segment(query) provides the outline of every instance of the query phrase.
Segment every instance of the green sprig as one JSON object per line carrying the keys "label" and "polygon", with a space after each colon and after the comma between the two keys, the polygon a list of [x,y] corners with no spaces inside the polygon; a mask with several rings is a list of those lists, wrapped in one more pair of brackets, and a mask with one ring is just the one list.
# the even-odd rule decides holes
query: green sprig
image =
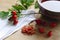
{"label": "green sprig", "polygon": [[38,2],[36,0],[35,7],[35,8],[39,8]]}
{"label": "green sprig", "polygon": [[4,18],[8,17],[9,13],[10,12],[1,11],[0,13],[0,17],[3,18]]}
{"label": "green sprig", "polygon": [[[2,18],[6,18],[10,16],[12,15],[8,15],[10,14],[8,13],[14,10],[17,12],[17,16],[20,17],[21,15],[21,11],[24,10],[28,9],[32,4],[33,4],[34,0],[18,0],[21,2],[19,4],[13,5],[12,4],[12,8],[8,10],[8,12],[2,11],[0,13],[0,17]],[[36,1],[35,8],[38,8],[38,5]]]}

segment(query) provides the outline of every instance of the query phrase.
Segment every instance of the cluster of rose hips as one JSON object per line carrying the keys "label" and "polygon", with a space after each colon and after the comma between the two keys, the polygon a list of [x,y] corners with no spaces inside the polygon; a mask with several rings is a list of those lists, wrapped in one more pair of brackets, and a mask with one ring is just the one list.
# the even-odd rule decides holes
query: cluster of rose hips
{"label": "cluster of rose hips", "polygon": [[48,23],[45,21],[40,19],[36,19],[35,21],[37,25],[41,25],[45,26],[49,25],[51,28],[55,28],[57,25],[57,23],[56,22],[52,22]]}
{"label": "cluster of rose hips", "polygon": [[[56,22],[52,22],[48,23],[47,22],[40,19],[35,20],[35,22],[37,23],[35,24],[45,26],[49,25],[51,28],[55,28],[57,25],[57,23]],[[43,27],[39,27],[38,29],[40,33],[45,33],[45,28]],[[52,31],[49,31],[47,34],[48,37],[51,37],[52,35]]]}
{"label": "cluster of rose hips", "polygon": [[[45,29],[43,27],[38,29],[40,33],[45,33]],[[47,37],[51,37],[52,35],[52,31],[50,31],[47,33]]]}
{"label": "cluster of rose hips", "polygon": [[23,27],[21,32],[29,35],[35,34],[35,30],[33,26],[29,25],[30,26],[25,26]]}
{"label": "cluster of rose hips", "polygon": [[10,12],[12,13],[12,15],[9,19],[9,21],[13,21],[13,25],[16,25],[18,23],[17,16],[17,12],[15,11]]}
{"label": "cluster of rose hips", "polygon": [[[34,27],[32,26],[24,26],[22,29],[22,33],[31,34],[29,35],[34,34],[36,33],[36,32]],[[34,20],[38,26],[39,25],[47,26],[48,24],[48,23],[39,19],[35,19],[37,20]],[[57,26],[56,22],[51,22],[49,25],[52,29],[53,28]],[[45,33],[45,28],[43,27],[39,27],[38,30],[40,33]],[[48,37],[51,37],[52,35],[52,31],[49,31],[47,34]]]}

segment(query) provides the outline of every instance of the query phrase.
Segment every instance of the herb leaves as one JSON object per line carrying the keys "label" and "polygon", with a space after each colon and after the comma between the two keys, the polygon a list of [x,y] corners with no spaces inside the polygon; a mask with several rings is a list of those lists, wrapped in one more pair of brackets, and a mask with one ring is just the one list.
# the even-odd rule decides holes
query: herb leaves
{"label": "herb leaves", "polygon": [[[20,4],[12,5],[12,8],[7,11],[9,12],[1,11],[0,12],[0,17],[2,18],[6,18],[10,16],[9,13],[10,12],[14,10],[18,11],[17,12],[18,17],[22,16],[21,15],[21,11],[24,10],[28,9],[34,2],[34,0],[19,0],[20,2]],[[35,6],[35,8],[38,8],[38,3],[36,1]]]}

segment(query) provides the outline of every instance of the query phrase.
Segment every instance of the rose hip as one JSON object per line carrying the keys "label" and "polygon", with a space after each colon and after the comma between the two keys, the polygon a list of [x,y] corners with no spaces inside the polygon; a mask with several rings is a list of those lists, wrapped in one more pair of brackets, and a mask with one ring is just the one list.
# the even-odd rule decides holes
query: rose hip
{"label": "rose hip", "polygon": [[13,24],[16,25],[18,22],[18,20],[14,20]]}
{"label": "rose hip", "polygon": [[22,33],[25,33],[29,35],[35,34],[35,28],[34,30],[33,26],[29,26],[31,25],[27,26],[24,26],[22,29]]}
{"label": "rose hip", "polygon": [[43,28],[39,28],[39,32],[41,33],[44,33],[45,31],[45,29]]}
{"label": "rose hip", "polygon": [[26,30],[26,26],[23,27],[21,32],[24,33],[28,32]]}
{"label": "rose hip", "polygon": [[12,13],[12,16],[7,20],[12,21],[13,21],[13,23],[15,26],[18,22],[16,13],[17,15],[17,12],[15,11],[10,12]]}
{"label": "rose hip", "polygon": [[26,29],[24,29],[26,28],[22,29],[22,33],[26,33]]}
{"label": "rose hip", "polygon": [[41,21],[43,20],[37,19],[35,20],[37,25],[41,24]]}
{"label": "rose hip", "polygon": [[52,31],[49,31],[47,35],[49,37],[53,36],[52,35]]}
{"label": "rose hip", "polygon": [[35,32],[36,31],[32,30],[31,35],[35,34]]}
{"label": "rose hip", "polygon": [[50,27],[54,28],[55,26],[56,28],[57,24],[56,22],[51,22],[50,25]]}
{"label": "rose hip", "polygon": [[12,15],[16,15],[17,14],[16,11],[12,11]]}
{"label": "rose hip", "polygon": [[42,24],[43,26],[47,26],[49,24],[47,22],[43,21],[42,20]]}
{"label": "rose hip", "polygon": [[17,15],[13,15],[12,18],[14,20],[18,19],[17,18]]}

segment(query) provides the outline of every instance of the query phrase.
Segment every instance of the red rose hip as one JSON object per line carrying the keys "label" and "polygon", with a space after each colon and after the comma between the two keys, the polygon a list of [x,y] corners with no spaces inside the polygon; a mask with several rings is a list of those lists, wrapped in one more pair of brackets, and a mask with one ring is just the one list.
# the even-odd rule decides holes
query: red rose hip
{"label": "red rose hip", "polygon": [[49,37],[53,36],[52,35],[52,31],[49,31],[47,35]]}
{"label": "red rose hip", "polygon": [[47,26],[49,24],[47,22],[43,21],[42,20],[42,24],[43,26]]}
{"label": "red rose hip", "polygon": [[22,29],[22,33],[25,33],[29,35],[35,34],[35,28],[34,30],[33,26],[29,26],[31,25],[27,26],[24,26]]}
{"label": "red rose hip", "polygon": [[40,19],[36,19],[35,21],[37,25],[41,24],[41,20]]}
{"label": "red rose hip", "polygon": [[18,22],[18,20],[14,20],[13,24],[16,25]]}
{"label": "red rose hip", "polygon": [[16,11],[12,11],[12,15],[16,15],[17,14]]}
{"label": "red rose hip", "polygon": [[39,28],[39,32],[41,33],[44,33],[45,31],[45,29],[43,28]]}
{"label": "red rose hip", "polygon": [[50,24],[50,28],[51,27],[53,28],[57,26],[57,23],[53,22],[51,22]]}
{"label": "red rose hip", "polygon": [[26,33],[27,32],[26,29],[27,29],[26,26],[24,26],[21,31],[22,33]]}
{"label": "red rose hip", "polygon": [[17,19],[17,15],[13,15],[12,18],[13,20]]}

